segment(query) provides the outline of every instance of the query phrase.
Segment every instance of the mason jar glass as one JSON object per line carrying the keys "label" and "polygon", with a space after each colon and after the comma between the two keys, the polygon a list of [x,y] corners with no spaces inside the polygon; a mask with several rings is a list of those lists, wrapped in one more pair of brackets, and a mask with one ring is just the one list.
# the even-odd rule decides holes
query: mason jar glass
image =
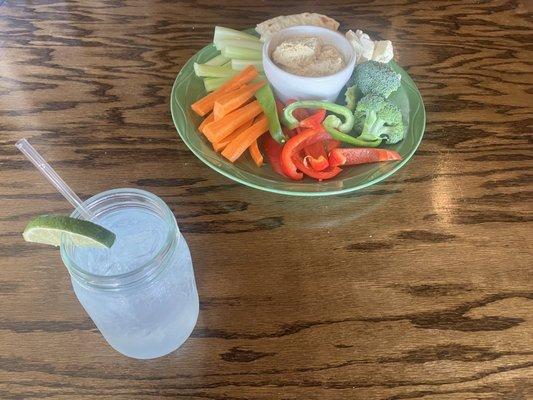
{"label": "mason jar glass", "polygon": [[[190,253],[186,241],[179,231],[174,215],[165,203],[155,195],[142,190],[126,188],[107,191],[92,197],[83,203],[94,216],[93,221],[116,233],[116,241],[110,249],[76,247],[66,234],[61,241],[61,257],[71,276],[72,285],[77,298],[107,341],[114,349],[127,356],[142,359],[159,357],[175,350],[189,337],[196,323],[199,310],[199,302]],[[70,216],[79,218],[81,213],[77,210]]]}

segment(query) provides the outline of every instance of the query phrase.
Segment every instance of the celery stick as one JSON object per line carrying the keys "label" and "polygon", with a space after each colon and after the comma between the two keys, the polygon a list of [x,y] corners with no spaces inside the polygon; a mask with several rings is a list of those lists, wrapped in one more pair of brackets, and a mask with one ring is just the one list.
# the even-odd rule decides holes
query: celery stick
{"label": "celery stick", "polygon": [[221,54],[218,55],[205,62],[205,65],[220,66],[225,64],[229,62],[230,60]]}
{"label": "celery stick", "polygon": [[229,46],[234,47],[239,47],[258,51],[262,51],[263,44],[259,40],[253,41],[249,40],[229,39],[223,39],[213,42],[218,50],[223,50],[224,48]]}
{"label": "celery stick", "polygon": [[231,66],[233,70],[240,71],[244,69],[249,65],[254,65],[260,73],[261,72],[263,71],[263,66],[262,61],[246,60],[236,59],[232,59],[231,62]]}
{"label": "celery stick", "polygon": [[243,48],[231,46],[227,46],[222,50],[222,54],[226,57],[232,59],[237,58],[235,59],[252,60],[262,60],[262,54],[260,51]]}
{"label": "celery stick", "polygon": [[231,39],[252,40],[250,41],[258,40],[258,38],[252,35],[236,30],[220,26],[216,26],[214,33],[214,42],[218,42],[220,40],[227,39]]}
{"label": "celery stick", "polygon": [[207,92],[209,92],[213,91],[217,89],[230,79],[226,77],[220,77],[218,78],[204,78],[204,85]]}
{"label": "celery stick", "polygon": [[217,66],[202,64],[194,63],[194,68],[195,74],[199,77],[231,77],[238,72],[227,66]]}

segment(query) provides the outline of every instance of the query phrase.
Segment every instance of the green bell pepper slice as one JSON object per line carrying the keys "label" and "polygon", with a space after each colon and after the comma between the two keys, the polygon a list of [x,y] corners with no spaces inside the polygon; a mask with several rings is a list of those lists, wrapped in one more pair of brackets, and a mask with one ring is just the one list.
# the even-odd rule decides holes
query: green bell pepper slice
{"label": "green bell pepper slice", "polygon": [[342,124],[339,118],[333,115],[328,115],[323,122],[323,125],[327,132],[331,135],[333,139],[356,146],[361,147],[376,147],[380,145],[382,141],[381,139],[370,141],[364,140],[359,137],[355,137],[340,131],[336,128]]}
{"label": "green bell pepper slice", "polygon": [[341,132],[347,133],[351,131],[355,122],[355,118],[351,110],[344,106],[327,101],[317,100],[304,100],[300,101],[297,101],[290,104],[284,109],[282,123],[290,129],[298,127],[299,123],[298,119],[293,114],[294,110],[299,108],[316,109],[324,109],[339,115],[343,117],[344,122],[339,125],[338,128]]}

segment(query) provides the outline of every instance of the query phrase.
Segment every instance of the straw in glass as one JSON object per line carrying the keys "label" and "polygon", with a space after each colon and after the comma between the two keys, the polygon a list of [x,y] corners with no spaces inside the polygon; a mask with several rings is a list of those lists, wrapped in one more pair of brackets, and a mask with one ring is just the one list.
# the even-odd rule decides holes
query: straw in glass
{"label": "straw in glass", "polygon": [[81,199],[76,194],[44,159],[28,141],[24,138],[17,141],[16,146],[32,163],[45,177],[65,198],[73,207],[79,210],[84,219],[89,220],[94,219],[94,215],[84,206]]}

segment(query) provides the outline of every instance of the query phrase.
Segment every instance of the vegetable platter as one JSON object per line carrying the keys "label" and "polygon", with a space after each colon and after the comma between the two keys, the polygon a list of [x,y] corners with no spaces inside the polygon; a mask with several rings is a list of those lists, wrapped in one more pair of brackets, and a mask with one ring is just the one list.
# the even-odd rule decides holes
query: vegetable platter
{"label": "vegetable platter", "polygon": [[[312,18],[295,16],[274,18],[256,27],[261,39],[251,30],[244,32],[216,26],[213,43],[203,48],[186,63],[175,80],[171,96],[171,111],[175,126],[181,138],[193,153],[208,166],[229,178],[254,188],[287,195],[320,196],[353,192],[381,181],[402,168],[414,154],[422,139],[425,127],[425,112],[421,96],[410,76],[391,59],[393,55],[392,43],[388,41],[373,41],[361,31],[345,33],[353,48],[355,64],[335,101],[327,101],[313,96],[288,99],[267,68],[264,58],[270,58],[270,52],[265,48],[280,35],[287,34],[295,24],[319,26]],[[287,55],[302,63],[318,58],[309,51],[308,38],[290,38],[275,49],[288,49]],[[328,77],[306,77],[294,76],[294,80],[303,79],[308,90]],[[273,67],[278,74],[292,75],[282,70],[282,64]]]}

